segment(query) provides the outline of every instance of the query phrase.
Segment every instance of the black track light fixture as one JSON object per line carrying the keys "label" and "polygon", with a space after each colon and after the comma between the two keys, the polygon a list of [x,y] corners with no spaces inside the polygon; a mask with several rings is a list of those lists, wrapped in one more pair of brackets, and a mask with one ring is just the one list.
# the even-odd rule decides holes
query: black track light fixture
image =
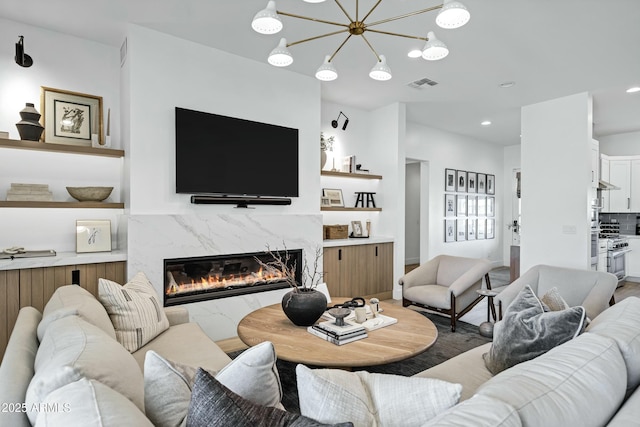
{"label": "black track light fixture", "polygon": [[24,52],[24,36],[19,36],[19,41],[15,45],[15,62],[22,67],[29,67],[33,65],[33,61],[31,57]]}
{"label": "black track light fixture", "polygon": [[340,116],[344,116],[345,120],[343,125],[342,128],[343,131],[346,130],[347,126],[349,122],[349,118],[341,111],[340,112],[338,118],[332,121],[331,124],[333,128],[337,128],[339,123],[338,122],[339,118],[340,120]]}

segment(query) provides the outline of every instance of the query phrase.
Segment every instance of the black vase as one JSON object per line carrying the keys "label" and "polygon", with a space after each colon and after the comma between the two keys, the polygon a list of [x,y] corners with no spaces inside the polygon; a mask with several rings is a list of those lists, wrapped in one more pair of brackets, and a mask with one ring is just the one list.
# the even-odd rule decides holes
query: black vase
{"label": "black vase", "polygon": [[44,127],[38,122],[41,116],[35,108],[33,103],[27,103],[24,109],[20,111],[21,121],[16,124],[21,140],[38,141],[42,134]]}
{"label": "black vase", "polygon": [[282,304],[282,308],[286,316],[297,326],[311,326],[319,319],[326,310],[327,306],[327,301],[324,294],[314,289],[301,288],[297,288],[283,295]]}

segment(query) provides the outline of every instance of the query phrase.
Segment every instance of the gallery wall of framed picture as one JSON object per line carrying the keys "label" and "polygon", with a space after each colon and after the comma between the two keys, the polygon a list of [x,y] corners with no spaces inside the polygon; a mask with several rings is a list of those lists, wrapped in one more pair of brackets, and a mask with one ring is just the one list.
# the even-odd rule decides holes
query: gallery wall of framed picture
{"label": "gallery wall of framed picture", "polygon": [[495,239],[495,175],[491,174],[445,168],[445,210],[444,214],[445,236],[445,242],[455,242],[475,240]]}

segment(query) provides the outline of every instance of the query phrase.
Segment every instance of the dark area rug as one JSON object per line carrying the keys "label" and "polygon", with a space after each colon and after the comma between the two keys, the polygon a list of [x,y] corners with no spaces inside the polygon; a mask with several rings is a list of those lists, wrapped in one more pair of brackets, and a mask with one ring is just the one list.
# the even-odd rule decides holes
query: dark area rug
{"label": "dark area rug", "polygon": [[[371,366],[364,369],[369,372],[407,376],[411,376],[445,361],[461,353],[486,343],[491,340],[479,335],[477,326],[458,321],[455,334],[451,332],[449,318],[426,312],[419,312],[431,320],[436,326],[438,330],[438,337],[435,344],[429,349],[421,354],[407,360],[381,365]],[[295,370],[296,363],[278,360],[277,365],[283,389],[282,405],[289,411],[299,413],[298,397]],[[228,353],[231,358],[237,357],[242,351]],[[318,368],[313,366],[309,367]]]}

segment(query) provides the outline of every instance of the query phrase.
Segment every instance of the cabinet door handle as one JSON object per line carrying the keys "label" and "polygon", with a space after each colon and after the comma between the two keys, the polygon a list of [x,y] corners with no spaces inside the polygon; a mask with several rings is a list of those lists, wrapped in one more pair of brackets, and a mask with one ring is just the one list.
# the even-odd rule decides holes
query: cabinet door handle
{"label": "cabinet door handle", "polygon": [[628,198],[628,202],[627,209],[630,209],[630,198]]}
{"label": "cabinet door handle", "polygon": [[375,249],[375,255],[377,258],[378,254],[378,246],[376,246]]}
{"label": "cabinet door handle", "polygon": [[339,249],[338,254],[338,260],[341,261],[342,259],[342,251],[343,250]]}

